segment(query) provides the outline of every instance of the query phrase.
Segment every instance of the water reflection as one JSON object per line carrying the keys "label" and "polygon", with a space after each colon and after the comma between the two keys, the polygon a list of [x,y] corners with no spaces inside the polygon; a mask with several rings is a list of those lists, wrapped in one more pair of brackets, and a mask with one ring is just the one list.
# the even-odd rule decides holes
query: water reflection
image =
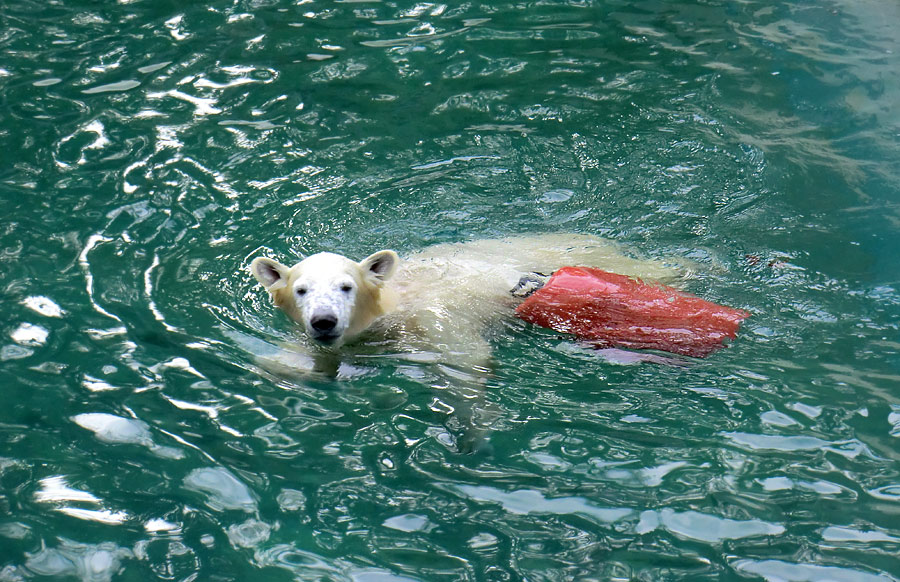
{"label": "water reflection", "polygon": [[[39,502],[52,503],[56,511],[75,518],[113,525],[122,523],[130,516],[124,511],[115,511],[104,508],[102,500],[89,492],[75,489],[68,486],[65,477],[61,476],[44,478],[40,481],[41,489],[35,493],[35,500]],[[101,507],[91,509],[63,504],[66,502],[76,502],[94,507]]]}
{"label": "water reflection", "polygon": [[111,542],[105,542],[95,545],[78,543],[70,540],[61,540],[59,546],[54,548],[44,548],[28,558],[24,565],[26,572],[39,576],[62,577],[74,576],[82,580],[93,582],[110,582],[119,571],[123,560],[133,557],[131,551],[117,546]]}
{"label": "water reflection", "polygon": [[[138,2],[90,8],[12,0],[2,5],[1,138],[6,163],[0,167],[0,282],[6,294],[0,347],[5,403],[0,417],[0,579],[251,578],[350,580],[682,579],[890,580],[900,576],[892,508],[900,496],[895,440],[900,430],[897,397],[896,135],[898,74],[895,6],[839,2],[819,5],[648,3],[632,6],[585,2],[512,4],[215,2],[191,7]],[[754,312],[737,344],[714,359],[679,367],[666,360],[592,351],[509,319],[488,332],[498,356],[478,402],[466,413],[491,432],[491,454],[459,456],[455,438],[468,393],[451,394],[430,353],[365,355],[344,366],[332,380],[267,373],[251,358],[295,337],[289,323],[273,314],[242,268],[263,252],[296,257],[327,249],[357,256],[374,247],[412,252],[432,243],[561,230],[600,234],[628,242],[658,257],[685,256],[703,265],[690,290]]]}
{"label": "water reflection", "polygon": [[184,457],[184,453],[176,448],[161,446],[156,444],[153,439],[148,425],[144,422],[139,420],[124,418],[104,413],[84,413],[72,417],[73,421],[81,427],[93,432],[98,440],[109,443],[136,444],[146,447],[153,453],[164,458],[179,459]]}
{"label": "water reflection", "polygon": [[755,574],[770,582],[782,581],[797,582],[803,582],[815,580],[833,580],[837,582],[884,582],[894,579],[886,575],[869,573],[859,569],[830,566],[822,566],[814,564],[793,563],[775,560],[754,561],[750,560],[739,560],[734,563],[734,567],[739,571]]}
{"label": "water reflection", "polygon": [[216,511],[231,510],[241,510],[247,512],[256,512],[257,504],[255,497],[244,483],[227,470],[220,467],[215,468],[199,468],[192,471],[184,478],[184,485],[188,490],[205,494],[205,502],[207,506]]}

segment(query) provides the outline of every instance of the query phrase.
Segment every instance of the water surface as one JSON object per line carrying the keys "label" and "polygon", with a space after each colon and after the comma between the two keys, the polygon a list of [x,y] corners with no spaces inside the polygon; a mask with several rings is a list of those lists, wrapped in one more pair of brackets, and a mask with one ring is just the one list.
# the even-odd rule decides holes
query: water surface
{"label": "water surface", "polygon": [[[898,6],[890,2],[554,2],[472,4],[286,1],[65,3],[12,0],[0,6],[0,288],[3,292],[0,332],[0,579],[160,580],[822,580],[900,580],[900,381],[900,204],[900,43]],[[656,257],[687,257],[703,266],[687,290],[752,313],[734,346],[687,368],[611,359],[510,318],[489,331],[497,363],[483,395],[468,399],[426,362],[374,356],[338,379],[302,380],[269,375],[255,364],[251,348],[290,340],[296,332],[245,272],[250,259],[265,253],[287,262],[324,249],[360,258],[382,247],[409,253],[434,243],[553,231],[600,234]],[[463,455],[457,446],[460,407],[468,406],[489,430],[490,449]]]}

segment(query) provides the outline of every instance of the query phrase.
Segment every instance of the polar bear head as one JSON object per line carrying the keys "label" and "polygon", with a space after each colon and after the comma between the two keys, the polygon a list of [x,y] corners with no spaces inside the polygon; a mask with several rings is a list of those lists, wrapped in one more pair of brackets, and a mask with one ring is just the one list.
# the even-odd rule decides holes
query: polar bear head
{"label": "polar bear head", "polygon": [[260,257],[253,260],[250,267],[252,274],[269,292],[275,305],[295,321],[303,326],[309,338],[319,344],[338,345],[354,337],[366,329],[389,308],[382,296],[383,283],[393,276],[399,261],[397,254],[390,250],[383,250],[375,253],[358,263],[338,254],[328,253],[314,254],[290,268],[272,259]]}

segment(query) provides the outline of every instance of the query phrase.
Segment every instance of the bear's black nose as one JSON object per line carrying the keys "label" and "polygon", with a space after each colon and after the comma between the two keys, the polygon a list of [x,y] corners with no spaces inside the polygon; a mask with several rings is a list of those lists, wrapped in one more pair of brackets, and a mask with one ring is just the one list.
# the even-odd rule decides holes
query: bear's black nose
{"label": "bear's black nose", "polygon": [[317,315],[310,319],[310,326],[317,332],[323,334],[327,334],[333,331],[337,323],[337,319],[334,315],[328,314],[321,315]]}

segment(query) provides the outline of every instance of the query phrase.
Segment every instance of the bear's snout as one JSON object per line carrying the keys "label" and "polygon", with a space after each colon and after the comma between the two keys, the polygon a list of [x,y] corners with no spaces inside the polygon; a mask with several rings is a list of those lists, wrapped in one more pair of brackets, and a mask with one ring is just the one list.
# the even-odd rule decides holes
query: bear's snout
{"label": "bear's snout", "polygon": [[327,314],[313,317],[310,322],[313,329],[318,332],[327,333],[333,331],[337,323],[337,318],[333,315]]}
{"label": "bear's snout", "polygon": [[339,335],[336,331],[338,320],[337,316],[330,312],[314,313],[309,321],[312,337],[321,341],[333,341]]}

